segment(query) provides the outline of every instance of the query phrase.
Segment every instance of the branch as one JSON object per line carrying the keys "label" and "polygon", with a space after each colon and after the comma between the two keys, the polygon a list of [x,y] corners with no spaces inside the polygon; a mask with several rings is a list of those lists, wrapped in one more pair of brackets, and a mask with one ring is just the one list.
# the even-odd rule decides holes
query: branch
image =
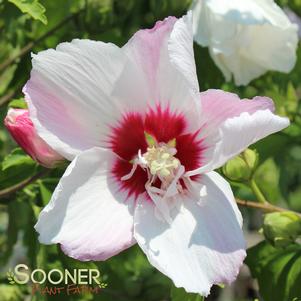
{"label": "branch", "polygon": [[[257,202],[238,199],[236,199],[236,203],[241,206],[262,210],[266,212],[281,212],[288,211],[292,212],[301,217],[301,213],[273,205],[267,202],[268,203],[261,203]],[[44,176],[48,174],[50,171],[49,169],[45,169],[40,172],[25,180],[15,185],[5,189],[1,190],[0,191],[0,199],[5,198],[14,193],[20,190]]]}
{"label": "branch", "polygon": [[78,16],[85,9],[82,9],[77,12],[67,17],[50,30],[37,39],[30,42],[24,47],[21,49],[19,53],[3,62],[0,66],[0,73],[1,73],[18,59],[22,57],[31,51],[34,46],[45,39],[46,38],[50,36],[59,29],[67,23],[72,19]]}
{"label": "branch", "polygon": [[301,217],[301,214],[297,212],[287,209],[273,205],[269,203],[262,203],[244,200],[236,199],[237,204],[241,206],[247,207],[255,209],[259,209],[268,212],[278,212],[289,211],[294,213]]}
{"label": "branch", "polygon": [[0,190],[0,199],[5,198],[18,191],[22,189],[28,185],[34,182],[40,178],[44,176],[50,172],[50,170],[46,169],[45,169],[29,178],[26,179],[19,183],[8,188],[6,188],[2,190]]}

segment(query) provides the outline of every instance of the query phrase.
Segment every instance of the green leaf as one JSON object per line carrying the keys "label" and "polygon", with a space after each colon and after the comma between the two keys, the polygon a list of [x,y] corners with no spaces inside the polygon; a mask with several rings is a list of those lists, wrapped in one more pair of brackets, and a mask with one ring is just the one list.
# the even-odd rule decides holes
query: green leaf
{"label": "green leaf", "polygon": [[0,284],[0,291],[1,301],[19,301],[24,300],[25,297],[22,292],[19,286],[15,285],[10,285]]}
{"label": "green leaf", "polygon": [[16,65],[12,65],[5,70],[6,71],[1,72],[0,77],[0,95],[4,94],[4,93],[8,87],[12,80],[14,76],[15,72],[17,68],[17,66]]}
{"label": "green leaf", "polygon": [[298,105],[298,96],[296,91],[292,83],[290,82],[289,81],[287,88],[287,95],[286,99],[285,106],[288,112],[295,113],[297,109]]}
{"label": "green leaf", "polygon": [[188,293],[182,288],[177,288],[173,286],[171,289],[171,300],[174,301],[184,301],[182,300],[189,301],[204,301],[204,297],[201,296],[197,294]]}
{"label": "green leaf", "polygon": [[275,203],[281,199],[281,195],[279,185],[279,181],[280,175],[279,168],[276,164],[274,160],[271,158],[269,158],[259,166],[254,175],[255,182],[256,182],[266,199],[273,203]]}
{"label": "green leaf", "polygon": [[21,148],[15,148],[10,154],[5,157],[2,163],[2,169],[3,171],[11,167],[16,167],[20,165],[35,165],[36,163],[27,155],[24,152]]}
{"label": "green leaf", "polygon": [[[14,200],[9,202],[7,210],[8,212],[8,225],[6,231],[5,249],[0,253],[0,264],[4,265],[13,253],[13,249],[18,240],[18,236],[19,232],[24,230],[29,221],[31,209],[29,203],[17,200]],[[13,273],[9,269],[9,276],[12,277]],[[31,231],[33,231],[32,229],[31,227]]]}
{"label": "green leaf", "polygon": [[13,100],[9,102],[8,107],[10,108],[14,108],[27,109],[27,105],[24,99],[25,98],[20,98],[18,99],[13,99]]}
{"label": "green leaf", "polygon": [[249,249],[247,258],[245,262],[247,264],[251,271],[252,276],[258,280],[260,293],[265,301],[278,301],[291,300],[295,298],[301,298],[300,281],[301,283],[301,246],[296,244],[295,244],[283,249],[275,248],[267,242],[264,241]]}
{"label": "green leaf", "polygon": [[279,156],[275,159],[280,172],[279,187],[283,196],[287,199],[291,209],[298,211],[301,210],[300,197],[299,198],[300,193],[301,165],[300,152],[301,150],[300,145],[296,145],[290,146],[288,145],[285,151],[280,151]]}
{"label": "green leaf", "polygon": [[253,145],[256,149],[260,155],[259,158],[260,162],[264,162],[267,159],[272,156],[276,156],[280,154],[282,155],[283,151],[285,151],[290,143],[290,140],[288,136],[282,135],[280,133],[276,133],[276,134],[271,135]]}
{"label": "green leaf", "polygon": [[26,13],[30,15],[33,19],[41,21],[42,23],[46,25],[48,22],[46,15],[44,14],[46,10],[44,6],[37,0],[8,0],[15,5],[24,13]]}
{"label": "green leaf", "polygon": [[20,149],[18,148],[14,150],[9,155],[5,157],[2,163],[2,169],[0,166],[0,190],[5,189],[15,185],[26,179],[30,178],[35,173],[37,166],[36,162],[34,161]]}
{"label": "green leaf", "polygon": [[51,197],[53,192],[59,181],[59,179],[55,178],[49,178],[47,179],[39,180],[38,182],[40,190],[41,197],[42,203],[43,206],[47,205]]}

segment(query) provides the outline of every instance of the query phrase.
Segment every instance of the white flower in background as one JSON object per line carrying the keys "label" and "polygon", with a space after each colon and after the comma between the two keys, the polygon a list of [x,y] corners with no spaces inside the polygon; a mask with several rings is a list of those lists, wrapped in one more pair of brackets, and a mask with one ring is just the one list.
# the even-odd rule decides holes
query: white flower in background
{"label": "white flower in background", "polygon": [[120,48],[113,44],[86,40],[76,40],[58,45],[56,49],[47,50],[33,56],[33,66],[31,77],[24,90],[29,107],[31,119],[42,138],[61,155],[72,161],[59,183],[49,203],[40,214],[36,227],[41,242],[46,244],[59,243],[66,254],[80,260],[105,260],[137,242],[153,266],[172,279],[177,287],[184,287],[186,291],[208,295],[211,285],[221,283],[231,283],[236,277],[246,254],[242,228],[242,219],[229,184],[214,170],[258,140],[289,125],[288,119],[273,115],[273,102],[265,97],[258,97],[248,101],[239,99],[236,95],[217,90],[210,90],[200,94],[194,61],[191,14],[180,19],[171,17],[159,22],[151,29],[139,30],[124,47]]}
{"label": "white flower in background", "polygon": [[211,56],[216,64],[223,73],[228,82],[233,74],[236,85],[246,85],[253,79],[258,77],[269,70],[285,72],[290,72],[294,66],[296,61],[296,51],[298,40],[298,30],[297,25],[291,23],[287,16],[277,4],[272,0],[194,0],[192,4],[194,37],[195,41],[204,47],[208,47]]}
{"label": "white flower in background", "polygon": [[292,10],[288,7],[286,7],[285,6],[284,11],[288,17],[291,22],[296,24],[298,28],[298,31],[299,41],[301,37],[301,19],[299,15],[297,14]]}

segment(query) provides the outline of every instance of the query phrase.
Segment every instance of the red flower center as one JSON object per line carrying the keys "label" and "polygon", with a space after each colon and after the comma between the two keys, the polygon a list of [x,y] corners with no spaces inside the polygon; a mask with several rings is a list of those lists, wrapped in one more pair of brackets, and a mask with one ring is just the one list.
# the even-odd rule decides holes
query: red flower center
{"label": "red flower center", "polygon": [[[185,133],[187,125],[184,115],[172,113],[169,109],[163,110],[158,106],[155,110],[150,110],[147,114],[143,115],[139,113],[129,113],[123,116],[122,120],[117,127],[113,128],[112,134],[110,138],[110,145],[112,150],[122,159],[118,159],[112,169],[113,176],[120,182],[120,188],[127,191],[128,196],[134,195],[136,197],[145,191],[145,185],[148,180],[148,175],[145,170],[138,166],[134,173],[128,180],[122,181],[121,178],[130,173],[133,167],[132,161],[136,158],[139,151],[143,154],[147,151],[148,146],[145,135],[146,132],[153,137],[160,143],[167,143],[174,139],[176,143],[176,153],[174,157],[177,158],[187,171],[193,170],[201,166],[202,156],[204,148],[202,145],[202,139],[199,138],[198,131],[193,133]],[[160,186],[160,183],[155,184]]]}

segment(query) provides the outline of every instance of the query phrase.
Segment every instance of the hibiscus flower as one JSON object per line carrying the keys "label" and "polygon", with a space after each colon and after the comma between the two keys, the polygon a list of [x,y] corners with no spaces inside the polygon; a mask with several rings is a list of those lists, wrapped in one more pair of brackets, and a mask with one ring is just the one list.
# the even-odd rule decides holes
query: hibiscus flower
{"label": "hibiscus flower", "polygon": [[194,60],[191,14],[181,18],[170,17],[156,23],[152,29],[139,30],[122,49],[113,44],[86,40],[74,40],[33,56],[31,77],[24,89],[29,108],[31,118],[39,135],[59,154],[72,161],[55,190],[51,200],[41,213],[35,227],[39,234],[40,242],[46,244],[59,243],[66,254],[80,260],[105,260],[136,243],[140,246],[153,266],[172,279],[176,287],[184,287],[186,291],[208,295],[211,285],[218,283],[230,283],[235,279],[246,254],[242,228],[242,219],[229,184],[214,170],[258,140],[289,125],[288,119],[273,115],[273,101],[264,97],[257,97],[252,100],[240,100],[236,95],[218,90],[210,90],[200,94]]}
{"label": "hibiscus flower", "polygon": [[229,1],[221,0],[193,0],[191,7],[193,13],[195,42],[203,46],[209,48],[209,52],[215,63],[222,72],[228,82],[232,76],[236,85],[246,85],[252,80],[262,75],[270,70],[288,73],[292,70],[295,65],[297,59],[296,52],[298,44],[298,26],[294,24],[281,8],[276,4],[274,0],[233,0]]}

